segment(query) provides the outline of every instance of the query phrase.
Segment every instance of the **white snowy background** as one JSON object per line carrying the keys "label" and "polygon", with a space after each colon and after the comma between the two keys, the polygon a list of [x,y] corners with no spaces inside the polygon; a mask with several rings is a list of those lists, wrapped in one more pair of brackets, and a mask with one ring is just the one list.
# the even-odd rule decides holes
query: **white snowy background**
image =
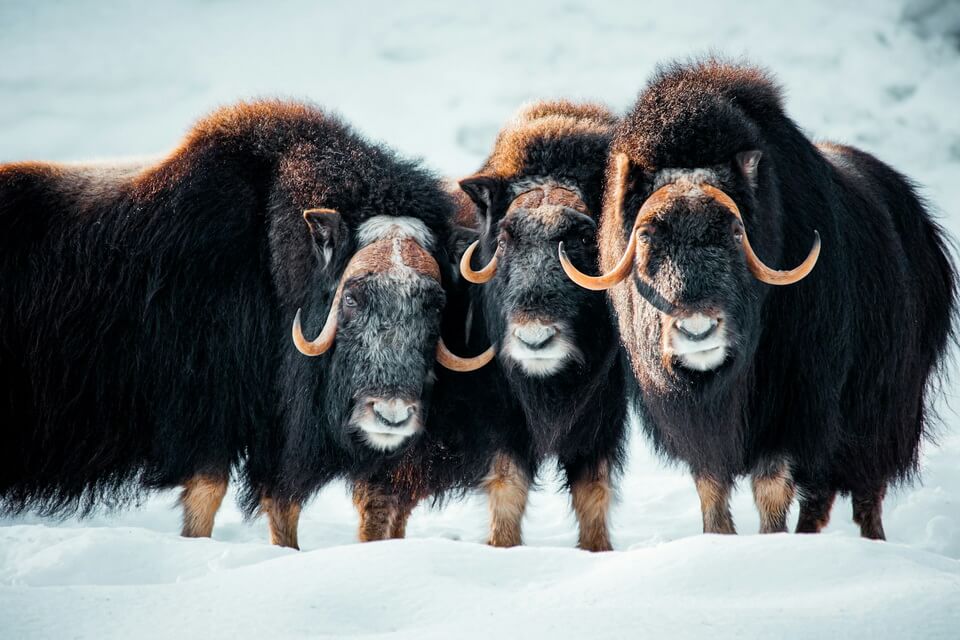
{"label": "white snowy background", "polygon": [[[181,540],[174,492],[158,495],[139,508],[82,520],[50,521],[31,516],[0,519],[0,639],[57,638],[518,637],[728,637],[960,638],[960,417],[947,405],[959,395],[956,381],[947,386],[940,442],[924,447],[922,483],[894,491],[885,504],[886,544],[860,540],[851,521],[849,500],[837,500],[831,524],[821,536],[755,535],[758,523],[747,483],[742,483],[733,506],[739,537],[700,536],[699,503],[688,475],[652,457],[642,435],[635,433],[613,520],[614,553],[592,555],[575,550],[575,522],[551,472],[545,472],[524,521],[527,546],[506,551],[484,547],[486,506],[478,496],[439,510],[415,510],[405,541],[355,545],[356,518],[343,484],[327,487],[302,515],[300,553],[268,546],[264,521],[243,522],[229,494],[211,540]],[[204,112],[242,97],[267,96],[305,97],[339,111],[367,135],[418,157],[445,175],[458,176],[477,168],[502,122],[525,100],[558,96],[600,100],[623,112],[659,62],[711,51],[764,64],[786,85],[788,111],[812,137],[851,143],[876,154],[916,180],[956,239],[960,234],[960,4],[956,0],[618,2],[490,0],[483,2],[284,2],[226,1],[133,3],[0,0],[0,162],[25,159],[72,160],[164,153]]]}

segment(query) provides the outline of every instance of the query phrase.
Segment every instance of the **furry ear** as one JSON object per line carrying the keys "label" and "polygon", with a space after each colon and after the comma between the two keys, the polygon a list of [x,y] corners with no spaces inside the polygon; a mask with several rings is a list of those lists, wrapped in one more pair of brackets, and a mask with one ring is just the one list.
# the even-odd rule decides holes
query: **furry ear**
{"label": "furry ear", "polygon": [[[458,225],[453,225],[449,236],[448,247],[449,255],[453,257],[457,265],[462,255],[471,244],[479,238],[479,232],[473,229]],[[456,267],[459,273],[459,266]]]}
{"label": "furry ear", "polygon": [[493,204],[501,194],[505,186],[504,182],[498,178],[481,174],[476,174],[459,181],[459,186],[474,202],[485,214],[492,208]]}
{"label": "furry ear", "polygon": [[738,153],[735,157],[737,167],[741,173],[747,180],[751,187],[756,188],[757,184],[758,166],[763,153],[759,150],[750,150]]}
{"label": "furry ear", "polygon": [[341,215],[336,210],[323,208],[304,210],[303,216],[320,251],[321,258],[324,266],[328,265],[332,259],[334,250],[341,237],[342,225]]}

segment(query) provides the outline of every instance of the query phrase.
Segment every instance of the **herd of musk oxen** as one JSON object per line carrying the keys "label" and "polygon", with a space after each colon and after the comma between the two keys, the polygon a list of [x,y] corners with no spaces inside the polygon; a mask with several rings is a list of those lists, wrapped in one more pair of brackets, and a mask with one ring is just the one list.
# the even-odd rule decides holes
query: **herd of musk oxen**
{"label": "herd of musk oxen", "polygon": [[0,166],[0,512],[57,515],[128,505],[150,490],[182,486],[183,536],[208,536],[232,476],[245,514],[266,514],[272,543],[296,548],[300,507],[325,484],[340,477],[352,484],[361,541],[402,537],[412,508],[482,489],[490,501],[490,545],[518,546],[529,489],[544,461],[555,459],[566,479],[584,550],[610,550],[609,509],[624,462],[631,409],[659,454],[688,466],[700,497],[704,532],[734,533],[728,501],[736,479],[750,475],[762,532],[785,531],[789,506],[799,496],[798,532],[817,532],[826,525],[836,493],[849,494],[863,537],[883,539],[882,504],[888,486],[913,478],[930,421],[933,393],[952,339],[956,280],[947,240],[907,178],[856,147],[812,143],[785,113],[780,91],[766,71],[711,59],[662,67],[623,116],[596,105],[557,101],[528,104],[501,130],[485,163],[457,186],[357,134],[341,120],[308,104],[265,100],[223,108],[198,122],[172,154],[153,164],[71,165],[27,161]]}

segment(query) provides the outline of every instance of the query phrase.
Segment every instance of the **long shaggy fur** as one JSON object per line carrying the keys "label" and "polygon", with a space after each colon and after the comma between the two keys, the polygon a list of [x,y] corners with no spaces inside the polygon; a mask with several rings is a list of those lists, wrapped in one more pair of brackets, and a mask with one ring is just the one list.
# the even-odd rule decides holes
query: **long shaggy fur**
{"label": "long shaggy fur", "polygon": [[[0,166],[0,441],[0,508],[11,513],[30,509],[51,515],[125,503],[144,489],[176,486],[198,473],[224,478],[246,455],[247,508],[251,510],[265,490],[281,482],[278,470],[284,441],[294,440],[302,449],[286,455],[285,469],[314,470],[311,487],[336,474],[349,473],[368,456],[330,425],[325,386],[338,372],[329,370],[336,357],[306,358],[295,352],[288,333],[296,309],[305,308],[306,332],[319,331],[339,276],[356,245],[352,231],[364,220],[378,214],[418,217],[435,233],[437,260],[444,266],[451,206],[438,181],[421,167],[361,138],[339,119],[307,104],[263,100],[225,108],[200,121],[175,151],[155,164],[123,168],[24,163]],[[300,213],[316,206],[340,211],[345,237],[326,264]],[[289,492],[306,492],[301,480]]]}
{"label": "long shaggy fur", "polygon": [[[467,352],[476,352],[494,342],[502,346],[497,365],[454,377],[441,371],[435,388],[428,431],[420,446],[411,448],[382,481],[392,484],[392,490],[419,499],[431,496],[436,499],[482,485],[497,455],[506,454],[527,478],[534,478],[545,457],[556,455],[571,484],[620,470],[623,458],[626,406],[618,336],[604,295],[585,292],[565,278],[557,257],[557,241],[567,240],[571,257],[586,269],[595,269],[597,258],[595,228],[591,225],[546,230],[529,218],[527,244],[506,249],[494,280],[482,285],[462,284],[448,302],[446,340]],[[615,118],[603,107],[562,102],[537,103],[524,109],[499,135],[492,153],[477,175],[488,192],[479,195],[469,178],[461,182],[474,198],[474,203],[461,201],[460,221],[473,217],[481,242],[477,264],[486,264],[496,251],[507,206],[519,192],[541,182],[561,183],[577,190],[594,213],[602,203],[602,173]],[[501,352],[508,314],[540,315],[568,322],[582,357],[551,376],[531,377]],[[545,239],[539,236],[549,232],[561,235]]]}
{"label": "long shaggy fur", "polygon": [[[816,228],[824,241],[820,260],[809,277],[792,286],[770,287],[751,279],[738,252],[708,268],[689,249],[671,248],[673,262],[701,265],[674,293],[694,299],[708,291],[721,298],[736,328],[736,354],[718,371],[673,378],[665,373],[657,345],[659,317],[628,282],[610,292],[639,389],[639,406],[647,431],[663,455],[687,463],[695,475],[728,479],[786,458],[803,495],[815,496],[835,491],[878,496],[887,484],[909,477],[916,469],[919,443],[928,430],[930,380],[942,364],[953,329],[957,279],[942,229],[933,221],[910,181],[869,154],[847,146],[812,144],[784,112],[780,89],[764,71],[712,60],[666,67],[657,74],[617,130],[611,153],[627,153],[632,167],[622,220],[608,201],[601,232],[602,261],[607,269],[619,258],[639,207],[655,188],[655,176],[667,168],[708,169],[742,210],[751,245],[767,264],[790,267],[804,259]],[[755,187],[736,169],[735,155],[753,149],[762,151]],[[690,227],[709,224],[692,210],[663,224]],[[700,235],[700,242],[713,243],[713,236]]]}

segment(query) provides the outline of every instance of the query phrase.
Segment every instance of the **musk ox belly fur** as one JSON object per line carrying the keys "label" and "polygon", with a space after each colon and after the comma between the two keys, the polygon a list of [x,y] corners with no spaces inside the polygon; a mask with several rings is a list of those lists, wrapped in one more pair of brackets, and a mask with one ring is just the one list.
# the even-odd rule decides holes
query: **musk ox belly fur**
{"label": "musk ox belly fur", "polygon": [[[359,240],[352,236],[365,220],[382,213],[416,219],[433,236],[433,256],[443,265],[452,206],[437,179],[421,167],[361,138],[341,121],[308,104],[262,100],[224,108],[199,122],[175,151],[155,163],[129,167],[91,167],[23,162],[0,167],[0,422],[0,509],[15,512],[31,509],[50,514],[124,504],[145,489],[174,486],[196,477],[224,478],[243,461],[244,507],[251,512],[270,491],[305,495],[331,477],[380,461],[373,453],[352,448],[340,434],[331,434],[332,411],[322,405],[322,385],[331,382],[326,358],[307,359],[294,350],[289,327],[297,308],[305,308],[308,331],[319,330],[340,275]],[[317,207],[336,208],[344,235],[338,244],[311,234],[302,211]],[[300,447],[284,447],[292,438]]]}

